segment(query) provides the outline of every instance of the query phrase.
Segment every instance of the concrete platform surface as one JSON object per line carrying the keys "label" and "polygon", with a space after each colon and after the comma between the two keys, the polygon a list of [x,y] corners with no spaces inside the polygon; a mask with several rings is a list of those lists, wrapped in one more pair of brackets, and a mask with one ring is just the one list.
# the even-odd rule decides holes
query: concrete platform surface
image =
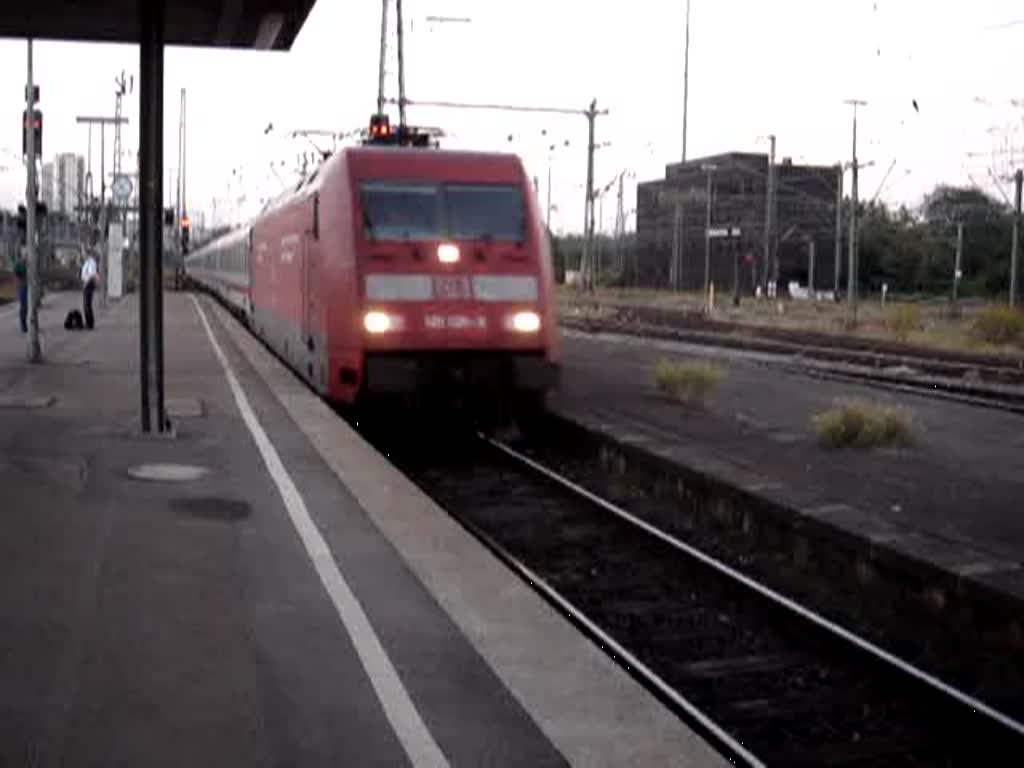
{"label": "concrete platform surface", "polygon": [[[845,513],[826,515],[837,526],[925,560],[960,577],[979,578],[1024,596],[1017,577],[1024,562],[1024,516],[1020,515],[1024,489],[1021,456],[1024,449],[1024,415],[853,384],[820,380],[772,365],[772,356],[616,335],[565,332],[563,389],[553,400],[554,409],[591,427],[611,430],[629,440],[642,439],[646,447],[737,486],[750,489],[760,488],[808,515],[824,518],[822,511],[840,507]],[[811,418],[840,399],[853,397],[904,406],[911,415],[916,444],[907,448],[869,451],[824,449],[817,444]],[[717,360],[724,374],[704,407],[684,406],[661,395],[654,382],[654,363],[660,359],[708,358]]]}
{"label": "concrete platform surface", "polygon": [[708,747],[508,572],[368,446],[212,302],[182,294],[166,294],[167,405],[175,428],[171,438],[138,434],[137,307],[131,298],[99,311],[96,332],[67,333],[60,325],[74,295],[49,295],[43,310],[45,365],[28,365],[14,314],[0,318],[0,484],[0,765],[682,765],[724,765]]}

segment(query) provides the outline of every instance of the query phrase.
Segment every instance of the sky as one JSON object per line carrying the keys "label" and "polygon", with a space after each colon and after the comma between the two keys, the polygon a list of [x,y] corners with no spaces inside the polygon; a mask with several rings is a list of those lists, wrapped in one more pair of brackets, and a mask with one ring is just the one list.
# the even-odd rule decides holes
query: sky
{"label": "sky", "polygon": [[[860,175],[860,197],[913,206],[938,182],[980,185],[996,196],[1012,194],[1012,183],[1001,177],[1024,161],[1024,87],[1012,66],[1024,44],[1024,13],[999,0],[777,0],[691,0],[687,155],[691,158],[727,151],[767,151],[766,135],[777,136],[777,155],[798,162],[831,164],[851,159],[852,112],[845,99],[867,100],[858,113],[858,157],[867,166]],[[592,98],[610,114],[598,118],[595,178],[599,188],[626,171],[625,209],[635,207],[635,181],[661,178],[666,164],[680,159],[682,142],[685,0],[594,3],[586,0],[404,0],[406,92],[410,99],[585,109]],[[238,221],[295,178],[307,142],[285,135],[296,128],[347,131],[366,125],[376,106],[380,3],[363,0],[318,0],[291,52],[264,52],[169,48],[165,60],[165,171],[175,178],[180,90],[187,89],[186,187],[189,213],[210,223]],[[546,204],[549,166],[555,231],[582,230],[587,122],[582,116],[409,107],[410,123],[444,128],[443,146],[518,152],[538,179],[542,205]],[[135,46],[36,41],[34,48],[35,81],[41,85],[45,160],[64,150],[87,155],[88,134],[75,115],[114,114],[114,78],[122,71],[138,77],[138,50]],[[0,38],[0,206],[11,208],[25,194],[19,130],[26,41]],[[138,89],[125,99],[125,161],[133,164],[138,141]],[[599,204],[604,230],[614,226],[614,191]],[[393,36],[386,95],[398,96]],[[93,174],[99,177],[99,133],[93,129]],[[431,23],[429,16],[464,17],[466,22]],[[112,170],[112,134],[107,132],[107,171]]]}

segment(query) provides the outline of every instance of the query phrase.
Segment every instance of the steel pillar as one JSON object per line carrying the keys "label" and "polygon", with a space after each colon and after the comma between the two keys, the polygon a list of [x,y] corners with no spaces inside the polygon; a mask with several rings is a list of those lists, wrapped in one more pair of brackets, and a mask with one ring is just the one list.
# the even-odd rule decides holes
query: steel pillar
{"label": "steel pillar", "polygon": [[162,290],[163,274],[163,243],[162,234],[163,118],[164,4],[162,0],[139,0],[140,30],[140,122],[139,146],[140,206],[139,214],[140,272],[139,277],[141,430],[164,432],[167,427],[164,409],[163,314]]}

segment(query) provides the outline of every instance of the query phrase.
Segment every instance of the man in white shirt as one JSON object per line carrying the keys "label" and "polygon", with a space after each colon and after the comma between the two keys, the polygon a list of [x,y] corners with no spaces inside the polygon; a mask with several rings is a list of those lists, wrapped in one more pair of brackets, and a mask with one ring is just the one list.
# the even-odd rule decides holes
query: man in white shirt
{"label": "man in white shirt", "polygon": [[90,252],[86,257],[81,270],[81,278],[83,285],[83,311],[86,328],[90,330],[94,329],[93,300],[93,296],[98,280],[98,270],[97,263],[93,255]]}

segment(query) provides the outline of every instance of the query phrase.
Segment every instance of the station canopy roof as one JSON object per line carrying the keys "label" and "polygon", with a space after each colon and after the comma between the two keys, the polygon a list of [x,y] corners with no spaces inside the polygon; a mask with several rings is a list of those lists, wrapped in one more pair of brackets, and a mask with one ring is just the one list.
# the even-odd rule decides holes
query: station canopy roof
{"label": "station canopy roof", "polygon": [[[291,47],[316,0],[163,0],[165,11],[165,44],[176,45],[286,50]],[[80,41],[135,43],[139,41],[139,0],[0,0],[0,37],[51,39]],[[156,4],[161,0],[141,0]]]}

